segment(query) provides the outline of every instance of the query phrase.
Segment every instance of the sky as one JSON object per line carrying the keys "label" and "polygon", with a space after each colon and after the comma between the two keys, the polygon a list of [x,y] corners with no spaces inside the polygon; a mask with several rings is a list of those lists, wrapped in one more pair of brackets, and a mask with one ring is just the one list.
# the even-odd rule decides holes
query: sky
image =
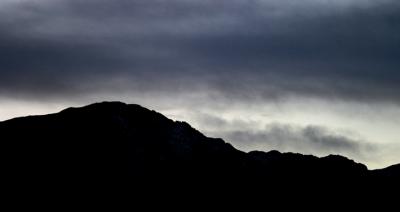
{"label": "sky", "polygon": [[340,154],[365,164],[372,169],[385,167],[400,162],[400,14],[400,1],[392,0],[166,0],[0,0],[0,120],[27,115],[52,113],[71,106],[80,106],[99,101],[119,101],[138,104],[158,111],[175,120],[184,120],[208,136],[220,137],[243,151],[260,150],[267,151],[275,149],[285,152],[297,152],[322,156]]}

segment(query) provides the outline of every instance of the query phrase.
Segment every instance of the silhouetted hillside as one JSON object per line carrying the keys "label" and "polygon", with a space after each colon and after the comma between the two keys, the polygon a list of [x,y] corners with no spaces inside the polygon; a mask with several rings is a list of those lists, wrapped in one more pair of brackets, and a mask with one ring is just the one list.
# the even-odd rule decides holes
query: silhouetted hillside
{"label": "silhouetted hillside", "polygon": [[158,113],[139,106],[115,102],[104,102],[80,108],[69,108],[59,113],[41,116],[34,116],[14,119],[0,123],[0,131],[3,155],[5,156],[6,168],[13,178],[19,180],[33,179],[48,180],[52,182],[62,182],[71,180],[106,181],[112,179],[175,179],[173,178],[212,180],[229,179],[239,181],[243,179],[249,179],[266,183],[266,179],[300,178],[325,179],[336,179],[357,178],[373,176],[398,177],[400,169],[398,165],[381,170],[371,172],[363,165],[341,156],[330,156],[319,158],[313,156],[290,153],[281,153],[277,151],[245,153],[236,149],[221,139],[209,138],[205,136],[185,122],[175,122]]}
{"label": "silhouetted hillside", "polygon": [[400,177],[400,164],[396,164],[398,165],[393,165],[384,169],[375,170],[371,171],[373,175],[373,176],[380,177],[384,176],[387,177]]}

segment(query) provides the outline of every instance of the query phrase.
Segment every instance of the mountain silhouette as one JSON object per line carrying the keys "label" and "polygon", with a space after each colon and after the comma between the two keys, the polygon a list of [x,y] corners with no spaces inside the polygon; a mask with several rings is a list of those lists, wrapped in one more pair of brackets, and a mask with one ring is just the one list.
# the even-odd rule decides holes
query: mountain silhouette
{"label": "mountain silhouette", "polygon": [[207,137],[184,122],[170,120],[161,114],[137,105],[114,102],[102,102],[79,108],[69,108],[55,114],[17,118],[0,123],[1,147],[7,172],[14,181],[38,180],[47,183],[51,182],[56,183],[69,181],[76,182],[83,180],[89,182],[99,182],[131,180],[139,182],[138,179],[149,181],[157,178],[158,182],[169,179],[199,179],[206,181],[226,179],[238,181],[245,179],[250,179],[254,182],[271,182],[266,179],[282,180],[287,178],[300,179],[358,179],[390,177],[400,177],[400,165],[395,165],[386,169],[369,171],[366,166],[341,156],[335,155],[319,158],[314,156],[291,153],[281,153],[277,151],[264,152],[256,151],[246,153],[236,149],[221,139]]}

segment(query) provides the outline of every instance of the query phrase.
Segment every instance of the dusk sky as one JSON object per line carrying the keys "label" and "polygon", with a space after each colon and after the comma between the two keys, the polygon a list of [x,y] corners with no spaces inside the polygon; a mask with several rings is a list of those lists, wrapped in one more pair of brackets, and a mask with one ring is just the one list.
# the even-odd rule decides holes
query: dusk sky
{"label": "dusk sky", "polygon": [[160,112],[172,119],[186,121],[209,137],[221,137],[243,151],[258,150],[269,151],[275,149],[285,152],[297,152],[320,156],[340,154],[366,164],[370,168],[381,168],[400,162],[400,0],[394,0],[29,0],[0,0],[0,121],[19,116],[52,113],[71,106],[80,106],[99,101],[120,101],[137,104]]}

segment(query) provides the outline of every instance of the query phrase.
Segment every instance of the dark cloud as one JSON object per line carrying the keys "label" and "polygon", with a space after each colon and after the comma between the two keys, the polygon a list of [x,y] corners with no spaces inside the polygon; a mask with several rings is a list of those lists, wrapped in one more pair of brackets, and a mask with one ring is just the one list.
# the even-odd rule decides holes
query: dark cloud
{"label": "dark cloud", "polygon": [[264,130],[252,131],[232,131],[224,132],[224,137],[232,142],[239,147],[243,149],[251,150],[252,148],[266,150],[266,151],[275,149],[286,152],[298,152],[306,154],[322,155],[335,154],[342,154],[355,159],[365,159],[365,156],[374,152],[375,150],[375,146],[365,141],[351,138],[340,133],[332,131],[320,126],[312,126],[302,127],[294,125],[274,124],[269,124]]}
{"label": "dark cloud", "polygon": [[322,156],[333,154],[340,154],[345,155],[354,159],[364,160],[378,151],[378,146],[359,136],[358,134],[348,130],[340,130],[329,128],[319,125],[308,125],[292,124],[277,122],[269,122],[263,118],[253,119],[244,116],[240,117],[227,118],[217,114],[196,112],[187,115],[194,125],[204,130],[208,135],[223,138],[240,149],[247,151],[260,150],[266,151],[275,150],[286,152],[297,152]]}
{"label": "dark cloud", "polygon": [[[157,0],[135,1],[122,0],[114,1],[99,0],[95,1],[60,0],[54,1],[41,0],[2,5],[0,19],[0,95],[11,96],[18,94],[33,97],[44,97],[92,95],[103,90],[159,90],[175,92],[184,92],[199,88],[214,91],[229,98],[279,98],[289,96],[308,96],[322,98],[336,98],[348,101],[400,102],[399,89],[400,74],[398,70],[400,66],[400,3],[391,0],[378,3],[367,1],[339,1],[325,5],[313,0],[296,3],[288,1],[257,0],[253,1],[201,1],[179,0],[163,1]],[[111,84],[119,79],[123,79],[124,84]]]}

